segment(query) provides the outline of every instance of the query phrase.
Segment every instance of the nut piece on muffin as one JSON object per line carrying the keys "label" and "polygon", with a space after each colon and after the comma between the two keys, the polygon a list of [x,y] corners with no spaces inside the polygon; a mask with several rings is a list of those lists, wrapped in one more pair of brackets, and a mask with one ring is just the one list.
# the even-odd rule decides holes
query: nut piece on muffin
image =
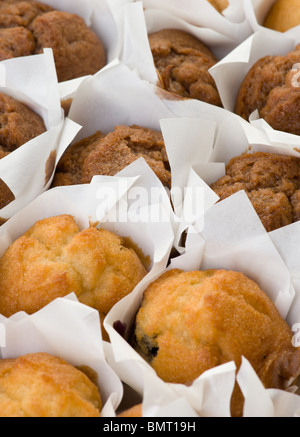
{"label": "nut piece on muffin", "polygon": [[300,0],[276,0],[268,12],[263,24],[266,27],[280,32],[284,32],[300,24]]}
{"label": "nut piece on muffin", "polygon": [[90,182],[94,175],[102,175],[113,176],[137,159],[143,157],[163,184],[165,186],[170,187],[171,183],[171,177],[167,155],[163,138],[161,132],[151,129],[135,125],[129,126],[120,125],[122,126],[116,126],[114,131],[106,135],[99,131],[86,138],[83,139],[68,147],[57,165],[52,186],[81,184]]}
{"label": "nut piece on muffin", "polygon": [[83,371],[60,358],[44,352],[42,353],[30,353],[13,359],[0,359],[0,417],[100,417],[102,403],[98,387]]}
{"label": "nut piece on muffin", "polygon": [[216,58],[207,46],[192,35],[184,31],[176,29],[163,29],[148,35],[150,47],[153,57],[154,63],[160,79],[160,84],[165,90],[178,96],[200,100],[218,106],[222,106],[219,94],[214,80],[208,70],[218,62]]}
{"label": "nut piece on muffin", "polygon": [[295,157],[270,153],[256,152],[252,153],[246,153],[231,159],[226,166],[226,174],[210,186],[222,200],[239,190],[244,190],[261,220],[267,232],[271,231],[300,220],[300,159]]}
{"label": "nut piece on muffin", "polygon": [[44,48],[52,48],[59,82],[76,78],[82,76],[97,73],[106,63],[106,53],[102,42],[93,30],[89,28],[81,17],[75,14],[58,10],[37,1],[27,1],[13,0],[0,2],[0,60],[42,53]]}
{"label": "nut piece on muffin", "polygon": [[[144,293],[141,306],[137,313],[130,343],[134,348],[153,368],[161,379],[167,382],[190,385],[197,377],[207,370],[233,360],[239,369],[242,356],[248,359],[264,386],[284,389],[291,379],[298,377],[300,370],[300,349],[292,346],[292,331],[279,314],[275,306],[263,290],[253,281],[240,272],[213,269],[204,271],[185,271],[174,269],[163,274],[148,286]],[[242,415],[243,399],[237,386],[233,392],[231,409],[233,417]]]}
{"label": "nut piece on muffin", "polygon": [[238,93],[236,101],[235,112],[243,118],[248,120],[250,115],[253,111],[258,110],[260,117],[266,120],[270,125],[274,129],[298,135],[300,134],[300,124],[299,120],[300,100],[299,65],[300,61],[300,45],[297,45],[294,50],[283,56],[265,56],[258,60],[250,69],[243,80]]}
{"label": "nut piece on muffin", "polygon": [[8,318],[15,313],[21,311],[31,314],[37,311],[55,299],[74,292],[79,301],[98,310],[102,320],[115,303],[131,292],[138,283],[147,273],[146,268],[134,249],[130,241],[102,228],[99,229],[92,225],[86,229],[80,231],[72,215],[65,215],[55,216],[37,221],[31,228],[9,246],[0,259],[0,313]]}

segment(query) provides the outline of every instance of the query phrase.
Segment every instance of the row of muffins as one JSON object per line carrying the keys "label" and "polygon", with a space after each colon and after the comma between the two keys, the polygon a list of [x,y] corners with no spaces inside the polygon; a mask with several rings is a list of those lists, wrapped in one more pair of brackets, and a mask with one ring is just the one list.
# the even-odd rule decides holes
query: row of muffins
{"label": "row of muffins", "polygon": [[[135,147],[139,152],[140,154],[140,150],[143,146],[147,151],[149,149],[148,142],[149,137],[153,136],[153,132],[147,132],[147,129],[146,132],[146,141],[144,138],[140,139],[140,136],[141,130],[144,131],[145,129],[140,129],[142,128],[138,127],[137,132],[138,133],[130,131],[130,134],[133,135],[134,139],[137,137],[137,140],[142,142],[141,143],[135,142],[131,140],[129,142],[128,140],[128,130],[132,129],[127,128],[125,130],[127,129],[126,136],[126,141],[128,141],[126,145],[128,148],[128,144],[134,144],[134,146],[132,146],[133,152]],[[164,162],[163,172],[164,171],[165,172],[168,170],[165,168],[165,160],[166,162],[165,156],[165,152],[162,147],[161,142],[162,144],[162,138],[160,138],[160,144],[158,152],[157,151],[157,145],[155,145],[154,149],[152,152],[150,148],[150,152],[149,154],[151,159],[148,160],[150,163],[152,159],[153,160],[157,161],[156,156],[160,156],[158,161],[160,161]],[[131,160],[130,158],[127,162],[126,160],[124,161],[130,164]],[[72,168],[74,168],[74,164],[71,163]],[[124,138],[122,139],[121,137],[121,143],[123,139],[123,144],[124,142]],[[161,158],[161,156],[164,156],[164,159]],[[293,180],[296,177],[292,176]],[[111,163],[111,158],[109,160]],[[121,145],[124,147],[124,144]],[[145,153],[142,154],[145,156]],[[137,126],[133,126],[133,128],[135,127]],[[136,156],[140,156],[142,155],[138,155]],[[156,137],[156,132],[155,135]],[[284,173],[285,175],[285,170]]]}

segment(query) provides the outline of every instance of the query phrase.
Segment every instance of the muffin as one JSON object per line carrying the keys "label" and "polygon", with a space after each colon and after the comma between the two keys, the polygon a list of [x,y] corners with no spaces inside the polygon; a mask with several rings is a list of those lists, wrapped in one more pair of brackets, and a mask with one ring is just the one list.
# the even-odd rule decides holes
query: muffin
{"label": "muffin", "polygon": [[[284,389],[289,382],[298,376],[300,369],[300,349],[292,346],[292,331],[279,314],[274,304],[255,282],[239,272],[214,269],[203,271],[184,271],[177,269],[172,269],[163,274],[148,286],[144,293],[141,306],[137,313],[130,343],[134,348],[152,367],[160,378],[167,382],[189,385],[200,375],[207,370],[230,361],[234,361],[238,370],[243,356],[250,362],[264,386]],[[231,407],[231,416],[242,416],[243,398],[237,385],[233,393]]]}
{"label": "muffin", "polygon": [[37,221],[32,227],[10,245],[0,259],[0,313],[7,318],[19,311],[24,311],[28,314],[34,313],[52,301],[56,298],[65,296],[70,293],[75,293],[79,301],[98,310],[102,320],[115,303],[133,290],[139,281],[146,275],[147,271],[141,259],[133,248],[133,242],[105,229],[99,229],[92,225],[86,229],[80,231],[73,216],[65,214],[51,217]]}
{"label": "muffin", "polygon": [[44,48],[52,48],[59,82],[76,78],[82,76],[97,73],[106,63],[106,53],[102,42],[96,34],[86,24],[80,16],[68,12],[56,10],[46,4],[35,1],[12,1],[0,1],[0,60],[42,53]]}
{"label": "muffin", "polygon": [[227,8],[229,4],[228,0],[208,0],[208,1],[217,11],[221,13]]}
{"label": "muffin", "polygon": [[276,0],[270,10],[269,10],[263,23],[265,27],[281,32],[285,32],[291,28],[300,24],[300,0]]}
{"label": "muffin", "polygon": [[55,173],[52,186],[70,185],[86,183],[90,182],[94,175],[104,175],[113,176],[137,159],[143,157],[164,185],[170,188],[171,182],[171,177],[167,155],[162,134],[159,131],[135,125],[129,126],[120,125],[115,127],[114,131],[106,135],[99,131],[75,143],[68,148],[58,163]]}
{"label": "muffin", "polygon": [[[4,158],[24,144],[39,135],[45,132],[46,128],[43,119],[26,105],[6,94],[0,92],[0,159]],[[2,179],[0,179],[0,208],[3,208],[16,198],[10,189]]]}
{"label": "muffin", "polygon": [[226,166],[226,174],[210,186],[222,200],[234,193],[241,190],[245,191],[265,228],[269,232],[299,220],[300,216],[300,159],[295,157],[270,153],[257,152],[253,153],[246,153],[231,159]]}
{"label": "muffin", "polygon": [[102,403],[98,388],[85,373],[59,357],[44,353],[30,353],[16,358],[0,360],[0,417],[100,417]]}
{"label": "muffin", "polygon": [[178,96],[200,100],[214,105],[221,106],[221,100],[213,78],[208,71],[218,61],[208,47],[192,35],[184,31],[176,29],[163,29],[148,35],[150,47],[153,57],[154,63],[160,79],[160,84],[165,90]]}
{"label": "muffin", "polygon": [[277,130],[299,135],[300,133],[300,124],[298,115],[300,108],[300,100],[299,65],[297,65],[300,61],[300,44],[293,50],[284,56],[266,56],[258,60],[250,69],[243,80],[238,93],[236,101],[235,112],[243,118],[248,120],[250,115],[254,110],[258,110],[259,115],[272,127]]}

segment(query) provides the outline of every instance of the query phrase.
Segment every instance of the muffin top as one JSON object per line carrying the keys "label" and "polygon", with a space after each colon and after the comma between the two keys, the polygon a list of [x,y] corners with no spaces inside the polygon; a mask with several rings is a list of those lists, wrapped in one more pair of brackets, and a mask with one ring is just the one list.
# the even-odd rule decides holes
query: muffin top
{"label": "muffin top", "polygon": [[42,352],[27,354],[16,358],[0,360],[0,417],[100,417],[102,403],[98,388],[85,373],[64,360],[50,354]]}
{"label": "muffin top", "polygon": [[226,174],[210,186],[222,200],[239,190],[244,190],[252,203],[265,228],[268,232],[289,224],[300,219],[300,159],[295,157],[270,153],[257,152],[253,153],[246,153],[231,159],[226,166]]}
{"label": "muffin top", "polygon": [[60,215],[37,221],[32,227],[10,245],[0,259],[0,313],[7,317],[19,311],[24,311],[29,314],[34,313],[58,297],[62,297],[70,293],[75,293],[79,301],[98,310],[102,318],[118,300],[130,293],[140,280],[146,275],[147,271],[138,255],[125,239],[112,232],[92,226],[80,231],[72,215]]}
{"label": "muffin top", "polygon": [[159,31],[148,35],[150,47],[153,57],[154,63],[160,79],[160,84],[167,91],[185,98],[191,98],[207,102],[214,105],[221,106],[221,101],[213,78],[208,70],[218,61],[208,47],[192,35],[184,31],[176,29],[163,29]]}
{"label": "muffin top", "polygon": [[300,126],[298,116],[300,105],[300,88],[298,80],[299,72],[298,64],[300,61],[300,45],[297,45],[294,50],[283,56],[266,56],[258,60],[250,69],[246,75],[240,87],[236,101],[235,112],[248,121],[250,115],[254,110],[258,110],[260,116],[268,122],[274,129],[298,135],[300,132]]}
{"label": "muffin top", "polygon": [[[222,270],[188,271],[173,269],[163,274],[148,286],[144,293],[141,306],[137,313],[131,343],[135,349],[154,369],[160,378],[167,382],[189,384],[206,370],[233,360],[239,368],[242,356],[248,359],[266,387],[283,387],[290,377],[297,377],[300,367],[300,351],[292,346],[292,333],[286,322],[282,319],[273,303],[257,284],[240,272]],[[237,392],[233,397],[233,415],[240,415],[242,406],[240,394]]]}
{"label": "muffin top", "polygon": [[0,60],[42,53],[44,48],[52,48],[59,82],[68,80],[82,76],[96,73],[106,64],[106,53],[102,42],[93,30],[89,28],[81,17],[75,14],[56,10],[48,5],[35,1],[10,0],[0,2]]}
{"label": "muffin top", "polygon": [[99,131],[92,135],[77,142],[69,147],[60,160],[57,166],[53,182],[53,186],[64,185],[70,185],[90,182],[94,175],[104,175],[113,176],[137,159],[141,157],[145,159],[157,176],[165,186],[170,187],[171,181],[171,177],[167,155],[162,134],[158,131],[151,129],[135,125],[129,126],[121,125],[115,127],[114,131],[107,134],[106,135]]}

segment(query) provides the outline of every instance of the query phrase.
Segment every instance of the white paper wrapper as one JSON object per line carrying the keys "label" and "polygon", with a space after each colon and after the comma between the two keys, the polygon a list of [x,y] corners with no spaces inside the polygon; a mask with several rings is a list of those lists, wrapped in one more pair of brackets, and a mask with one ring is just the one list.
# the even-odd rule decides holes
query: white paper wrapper
{"label": "white paper wrapper", "polygon": [[113,416],[123,396],[123,387],[120,380],[106,362],[101,337],[101,330],[98,312],[93,309],[79,303],[75,296],[71,295],[64,298],[59,298],[31,316],[21,312],[7,319],[0,315],[1,330],[5,335],[5,345],[1,345],[1,358],[15,358],[30,353],[45,352],[64,359],[74,366],[88,366],[98,374],[98,384],[103,406],[101,417]]}
{"label": "white paper wrapper", "polygon": [[241,5],[237,2],[233,2],[228,10],[228,15],[220,15],[208,2],[201,0],[190,0],[188,6],[185,2],[167,0],[163,2],[151,0],[128,3],[124,9],[124,26],[123,49],[120,59],[131,69],[141,76],[140,77],[156,84],[158,80],[148,40],[148,34],[166,28],[176,28],[189,32],[208,46],[218,59],[222,58],[247,37],[252,33],[249,26],[244,18]]}
{"label": "white paper wrapper", "polygon": [[14,200],[0,210],[0,217],[9,218],[15,213],[39,194],[48,188],[59,158],[80,128],[71,121],[65,122],[61,108],[55,68],[51,49],[45,49],[43,54],[23,57],[2,61],[0,65],[0,90],[27,105],[43,118],[47,131],[34,138],[0,160],[0,178],[9,188],[14,196]]}
{"label": "white paper wrapper", "polygon": [[[194,228],[189,228],[184,253],[180,256],[172,259],[168,268],[179,268],[187,271],[197,269],[222,268],[240,271],[257,282],[273,301],[277,307],[282,317],[286,316],[291,306],[295,294],[291,281],[290,272],[258,218],[244,192],[240,192],[227,199],[210,207],[204,214],[204,219],[197,223]],[[114,322],[121,321],[129,331],[142,299],[143,292],[147,284],[151,282],[158,276],[158,272],[153,277],[149,276],[147,281],[141,284],[129,295],[115,305],[109,313],[105,321],[105,327],[110,336],[112,349],[109,358],[110,363],[122,380],[143,396],[145,400],[144,414],[159,414],[159,410],[174,399],[183,397],[199,416],[230,416],[229,404],[235,379],[235,365],[231,362],[207,371],[197,379],[191,387],[174,384],[169,384],[161,382],[153,370],[131,347],[123,337],[114,328]],[[154,399],[151,395],[151,387],[159,387],[160,396]],[[181,416],[181,410],[174,408],[172,412],[174,416]]]}

